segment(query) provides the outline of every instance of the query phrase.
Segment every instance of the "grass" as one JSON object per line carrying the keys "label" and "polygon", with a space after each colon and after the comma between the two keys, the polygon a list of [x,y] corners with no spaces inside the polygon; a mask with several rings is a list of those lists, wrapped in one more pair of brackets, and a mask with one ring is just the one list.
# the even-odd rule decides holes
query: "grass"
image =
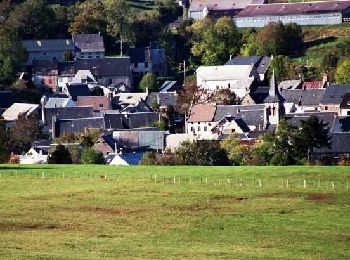
{"label": "grass", "polygon": [[350,259],[350,196],[347,184],[350,180],[350,172],[348,167],[147,167],[71,166],[19,166],[1,165],[0,170],[0,259],[96,259],[109,258],[132,259],[292,259]]}

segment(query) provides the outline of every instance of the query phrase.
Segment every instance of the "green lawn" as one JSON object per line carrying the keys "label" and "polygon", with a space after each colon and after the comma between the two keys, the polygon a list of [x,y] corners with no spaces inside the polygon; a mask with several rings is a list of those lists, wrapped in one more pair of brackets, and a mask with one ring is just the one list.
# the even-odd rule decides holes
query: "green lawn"
{"label": "green lawn", "polygon": [[350,259],[350,187],[350,167],[140,167],[82,166],[18,166],[0,165],[0,259],[96,259],[109,258],[132,259],[321,259]]}

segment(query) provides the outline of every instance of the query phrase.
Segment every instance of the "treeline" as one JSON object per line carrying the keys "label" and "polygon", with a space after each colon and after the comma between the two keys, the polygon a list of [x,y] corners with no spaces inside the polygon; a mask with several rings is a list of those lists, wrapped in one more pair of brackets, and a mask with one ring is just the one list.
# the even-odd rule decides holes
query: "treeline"
{"label": "treeline", "polygon": [[[331,142],[328,132],[327,125],[314,116],[312,116],[301,123],[301,127],[296,127],[289,125],[284,119],[280,123],[276,133],[270,133],[266,134],[257,142],[252,143],[248,141],[246,143],[241,141],[235,134],[230,135],[227,139],[221,141],[205,140],[199,140],[192,143],[188,142],[182,143],[175,151],[167,150],[162,154],[158,154],[154,152],[149,152],[144,155],[141,164],[150,165],[206,165],[210,166],[225,165],[297,165],[310,163],[311,156],[315,148],[330,147]],[[324,164],[332,164],[333,162],[326,155],[317,163]]]}

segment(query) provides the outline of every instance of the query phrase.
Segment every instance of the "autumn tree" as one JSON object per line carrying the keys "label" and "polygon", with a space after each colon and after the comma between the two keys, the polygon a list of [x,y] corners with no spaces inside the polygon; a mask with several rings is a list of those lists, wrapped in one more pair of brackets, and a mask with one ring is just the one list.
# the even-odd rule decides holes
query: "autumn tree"
{"label": "autumn tree", "polygon": [[190,76],[185,79],[185,84],[184,86],[179,93],[176,102],[176,110],[182,113],[187,113],[192,106],[199,103],[202,95],[203,94],[201,89],[197,86],[196,77],[194,76]]}
{"label": "autumn tree", "polygon": [[213,91],[214,92],[210,95],[209,100],[210,102],[222,105],[236,105],[240,104],[240,101],[236,94],[229,89],[220,89]]}
{"label": "autumn tree", "polygon": [[350,83],[350,58],[347,58],[340,62],[336,69],[335,74],[335,81],[339,84],[345,84]]}
{"label": "autumn tree", "polygon": [[277,81],[280,82],[287,79],[294,79],[299,77],[298,72],[296,69],[296,66],[289,57],[278,55],[279,56],[274,56],[271,62],[271,68],[274,70]]}
{"label": "autumn tree", "polygon": [[233,22],[231,18],[227,17],[222,17],[215,21],[208,18],[194,22],[192,26],[193,34],[192,43],[193,45],[191,50],[193,55],[200,58],[203,64],[208,65],[214,65],[221,64],[227,61],[230,55],[235,55],[239,52],[241,36],[236,26]]}
{"label": "autumn tree", "polygon": [[148,73],[144,75],[140,83],[139,84],[139,89],[143,91],[145,91],[148,89],[149,92],[155,92],[159,90],[159,88],[156,76],[152,73]]}

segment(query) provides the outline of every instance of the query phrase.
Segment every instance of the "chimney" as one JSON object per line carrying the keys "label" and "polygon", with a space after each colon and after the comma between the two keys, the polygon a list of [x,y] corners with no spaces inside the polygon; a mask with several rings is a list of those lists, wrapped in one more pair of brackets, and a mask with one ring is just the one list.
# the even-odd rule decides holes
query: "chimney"
{"label": "chimney", "polygon": [[40,101],[41,105],[41,113],[42,121],[45,126],[46,123],[45,109],[45,105],[47,101],[47,97],[44,95],[41,99]]}
{"label": "chimney", "polygon": [[327,84],[328,86],[328,75],[325,73],[324,73],[322,78],[323,86],[324,88]]}
{"label": "chimney", "polygon": [[230,54],[229,60],[233,59],[232,58],[232,54]]}

